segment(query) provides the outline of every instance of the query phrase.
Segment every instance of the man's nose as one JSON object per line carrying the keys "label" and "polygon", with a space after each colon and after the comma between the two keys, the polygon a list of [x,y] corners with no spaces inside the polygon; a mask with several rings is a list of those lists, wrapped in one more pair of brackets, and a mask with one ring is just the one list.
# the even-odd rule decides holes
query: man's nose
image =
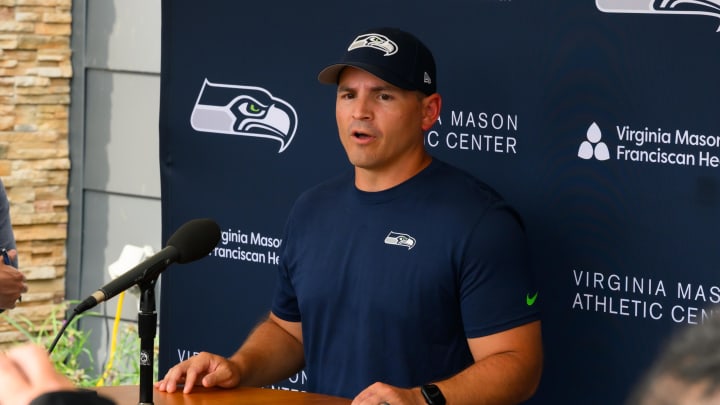
{"label": "man's nose", "polygon": [[372,110],[370,105],[371,101],[367,96],[357,96],[353,104],[352,117],[359,120],[363,119],[367,119],[371,118],[372,114]]}

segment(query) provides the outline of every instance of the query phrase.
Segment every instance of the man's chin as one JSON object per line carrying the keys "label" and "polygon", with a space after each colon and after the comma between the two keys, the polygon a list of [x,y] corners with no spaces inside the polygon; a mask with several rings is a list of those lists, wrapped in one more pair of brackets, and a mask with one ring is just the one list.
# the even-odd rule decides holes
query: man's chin
{"label": "man's chin", "polygon": [[372,159],[364,158],[349,158],[350,163],[356,168],[370,171],[375,170],[379,167],[378,162]]}

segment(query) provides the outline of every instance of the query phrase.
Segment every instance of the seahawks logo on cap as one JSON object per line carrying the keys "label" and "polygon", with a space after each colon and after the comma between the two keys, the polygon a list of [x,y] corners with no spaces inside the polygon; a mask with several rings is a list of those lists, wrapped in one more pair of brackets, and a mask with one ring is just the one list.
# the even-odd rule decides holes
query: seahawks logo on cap
{"label": "seahawks logo on cap", "polygon": [[390,56],[396,53],[398,50],[397,44],[385,36],[380,34],[372,33],[359,35],[348,47],[348,51],[361,48],[372,48],[384,52],[384,56]]}

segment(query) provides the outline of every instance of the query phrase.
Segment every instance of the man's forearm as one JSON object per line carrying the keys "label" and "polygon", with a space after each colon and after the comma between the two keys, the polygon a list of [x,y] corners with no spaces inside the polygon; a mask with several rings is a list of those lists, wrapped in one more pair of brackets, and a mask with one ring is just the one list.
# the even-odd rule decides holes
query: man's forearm
{"label": "man's forearm", "polygon": [[448,403],[453,405],[474,404],[516,404],[526,400],[532,396],[537,388],[542,372],[543,354],[540,321],[535,321],[512,329],[483,337],[468,340],[475,362],[465,370],[446,380],[436,383],[446,397]]}
{"label": "man's forearm", "polygon": [[260,387],[277,382],[300,371],[304,365],[304,356],[302,343],[271,319],[267,319],[256,327],[239,350],[229,358],[240,368],[242,377],[240,385]]}
{"label": "man's forearm", "polygon": [[541,371],[541,364],[530,364],[517,358],[514,353],[499,353],[475,363],[463,371],[449,379],[436,383],[446,398],[448,404],[461,405],[465,404],[488,405],[502,405],[516,404],[526,400],[532,396],[536,389],[539,382]]}

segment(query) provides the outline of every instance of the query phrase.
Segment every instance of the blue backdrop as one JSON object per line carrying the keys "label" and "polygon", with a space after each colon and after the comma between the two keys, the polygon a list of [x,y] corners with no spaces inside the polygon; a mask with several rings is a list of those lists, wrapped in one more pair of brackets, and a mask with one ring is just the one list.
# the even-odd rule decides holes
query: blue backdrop
{"label": "blue backdrop", "polygon": [[[717,97],[720,86],[720,5],[717,0],[692,3],[643,0],[552,1],[521,0],[367,1],[361,4],[330,1],[303,2],[274,0],[263,2],[165,0],[162,4],[162,55],[160,147],[164,239],[188,219],[210,216],[220,223],[224,239],[207,259],[169,269],[163,274],[160,313],[160,372],[200,350],[230,355],[270,308],[279,240],[289,207],[300,192],[348,165],[335,130],[334,87],[317,84],[318,70],[338,58],[355,32],[374,26],[391,25],[416,33],[436,54],[439,87],[444,103],[440,122],[427,134],[426,145],[433,155],[471,171],[506,196],[525,218],[532,251],[532,263],[540,284],[546,364],[539,392],[530,403],[620,404],[670,332],[681,325],[701,323],[707,306],[720,302],[718,227],[720,223],[720,126]],[[268,111],[265,126],[238,128],[223,106],[237,97],[277,107]],[[303,373],[275,387],[302,390],[309,375]]]}

